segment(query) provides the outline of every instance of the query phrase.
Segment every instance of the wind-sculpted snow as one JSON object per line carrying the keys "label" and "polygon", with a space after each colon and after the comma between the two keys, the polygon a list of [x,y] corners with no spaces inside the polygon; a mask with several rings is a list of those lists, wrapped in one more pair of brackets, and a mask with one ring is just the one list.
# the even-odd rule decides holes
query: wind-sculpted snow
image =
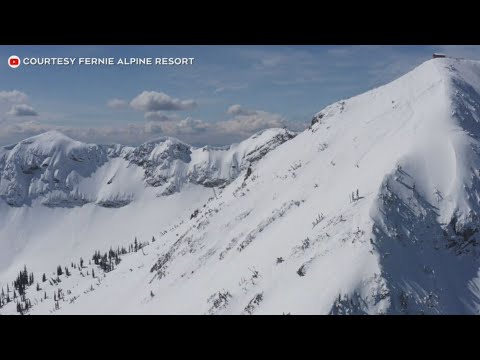
{"label": "wind-sculpted snow", "polygon": [[158,142],[147,143],[135,149],[126,159],[143,168],[145,172],[145,182],[151,186],[160,188],[160,194],[167,195],[179,191],[185,183],[192,183],[208,187],[222,187],[232,182],[239,174],[278,146],[294,137],[294,133],[281,129],[269,129],[255,135],[239,144],[223,147],[215,147],[207,146],[197,149],[171,138],[163,138]]}
{"label": "wind-sculpted snow", "polygon": [[382,186],[377,206],[379,211],[374,216],[375,223],[372,234],[374,247],[380,255],[379,259],[382,270],[382,275],[386,280],[391,306],[387,312],[397,314],[427,314],[458,313],[463,314],[476,313],[480,304],[479,293],[471,290],[470,286],[477,276],[480,267],[478,230],[480,225],[477,214],[472,212],[460,222],[458,218],[459,212],[447,223],[440,222],[442,202],[449,201],[438,194],[435,202],[426,199],[413,184],[417,181],[406,170],[397,170],[394,176],[388,176]]}
{"label": "wind-sculpted snow", "polygon": [[[210,187],[224,186],[234,180],[240,172],[286,141],[292,138],[294,134],[282,129],[271,129],[255,135],[243,142],[223,149],[214,149],[207,147],[196,149],[173,138],[160,138],[134,148],[118,145],[102,146],[77,142],[55,131],[36,136],[0,150],[0,198],[11,206],[32,205],[36,200],[48,207],[76,207],[91,203],[107,207],[119,207],[126,206],[140,194],[143,186],[158,188],[157,195],[170,195],[181,190],[185,184],[192,183]],[[120,182],[137,183],[137,191],[119,185]],[[143,170],[143,179],[137,178],[137,169]],[[120,172],[119,167],[128,169],[122,171],[122,179],[118,178]],[[110,186],[116,177],[116,186]]]}
{"label": "wind-sculpted snow", "polygon": [[185,167],[191,160],[191,147],[173,138],[162,138],[157,141],[144,144],[137,147],[129,154],[125,158],[134,164],[143,168],[145,173],[145,181],[149,186],[158,187],[164,185],[171,180],[175,181],[176,175],[181,177]]}
{"label": "wind-sculpted snow", "polygon": [[[108,161],[106,148],[95,145],[83,144],[70,139],[57,132],[53,131],[20,142],[14,146],[4,148],[1,163],[0,196],[11,206],[31,205],[34,200],[51,193],[51,201],[47,200],[47,204],[53,206],[67,202],[71,204],[77,203],[82,204],[89,202],[80,194],[71,194],[76,188],[78,178],[90,177],[97,169]],[[63,193],[63,201],[56,201],[54,192]],[[68,202],[69,197],[72,201]]]}

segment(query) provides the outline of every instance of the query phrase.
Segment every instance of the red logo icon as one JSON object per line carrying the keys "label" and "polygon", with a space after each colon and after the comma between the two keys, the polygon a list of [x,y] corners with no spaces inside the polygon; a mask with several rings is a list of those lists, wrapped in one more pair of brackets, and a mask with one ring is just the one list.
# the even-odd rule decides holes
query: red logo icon
{"label": "red logo icon", "polygon": [[12,68],[16,68],[21,65],[20,64],[21,62],[19,57],[14,55],[12,56],[10,56],[8,60],[8,65]]}

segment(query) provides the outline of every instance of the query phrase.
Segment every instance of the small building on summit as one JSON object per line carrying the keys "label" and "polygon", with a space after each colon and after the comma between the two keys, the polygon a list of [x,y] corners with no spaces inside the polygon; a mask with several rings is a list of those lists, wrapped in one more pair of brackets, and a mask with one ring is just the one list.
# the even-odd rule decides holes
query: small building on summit
{"label": "small building on summit", "polygon": [[433,59],[438,58],[446,58],[446,55],[441,53],[434,53],[432,57]]}

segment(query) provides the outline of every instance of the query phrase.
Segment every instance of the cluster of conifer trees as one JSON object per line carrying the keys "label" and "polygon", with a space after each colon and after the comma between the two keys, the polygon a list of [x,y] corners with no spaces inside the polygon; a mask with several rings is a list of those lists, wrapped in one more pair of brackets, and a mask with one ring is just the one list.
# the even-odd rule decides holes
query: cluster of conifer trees
{"label": "cluster of conifer trees", "polygon": [[[26,265],[23,270],[19,272],[18,276],[13,282],[11,288],[8,283],[5,290],[2,286],[0,297],[0,309],[12,301],[16,303],[17,312],[24,315],[32,306],[31,302],[26,296],[26,289],[35,283],[34,274],[28,272]],[[121,256],[130,253],[139,251],[144,247],[150,243],[146,242],[139,242],[135,236],[134,242],[128,245],[128,249],[124,247],[119,247],[115,250],[111,249],[102,255],[100,251],[95,251],[92,257],[93,263],[105,273],[112,271],[121,262]],[[72,276],[71,269],[78,269],[83,277],[82,269],[85,269],[83,257],[80,259],[78,264],[71,262],[70,267],[58,265],[52,277],[48,280],[45,272],[42,276],[42,283],[48,282],[52,285],[58,285],[61,281],[60,277],[64,275],[67,277]],[[54,293],[53,299],[55,304],[55,311],[60,308],[59,300],[64,300],[64,295],[62,289],[58,288]],[[48,300],[46,290],[40,301]],[[41,291],[42,289],[38,281],[36,284],[36,291]],[[95,279],[95,272],[93,267],[91,274]],[[155,242],[155,237],[153,237],[151,242]],[[91,260],[88,264],[91,265]],[[87,276],[89,274],[87,269]]]}
{"label": "cluster of conifer trees", "polygon": [[24,269],[20,271],[17,277],[12,284],[12,288],[7,284],[6,290],[2,287],[0,295],[0,308],[13,301],[16,305],[17,311],[22,314],[26,311],[32,306],[30,301],[25,295],[26,289],[34,283],[34,273],[29,273],[26,266],[24,266]]}

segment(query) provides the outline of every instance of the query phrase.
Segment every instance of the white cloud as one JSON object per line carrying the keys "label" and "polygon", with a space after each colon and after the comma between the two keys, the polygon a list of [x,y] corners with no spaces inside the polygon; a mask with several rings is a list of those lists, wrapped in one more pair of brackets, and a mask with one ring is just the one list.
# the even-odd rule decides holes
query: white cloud
{"label": "white cloud", "polygon": [[146,123],[144,128],[145,133],[154,135],[159,134],[176,137],[184,135],[189,135],[191,140],[198,134],[206,132],[208,130],[214,130],[213,124],[207,123],[201,120],[196,119],[190,118],[183,119],[179,121],[173,121],[163,122],[151,121]]}
{"label": "white cloud", "polygon": [[171,111],[186,110],[194,108],[198,104],[193,100],[182,100],[175,98],[173,98],[166,94],[162,92],[148,91],[144,91],[136,97],[130,102],[130,106],[135,109],[140,111],[149,112],[164,110],[165,111]]}
{"label": "white cloud", "polygon": [[5,145],[15,143],[29,137],[34,136],[52,130],[57,130],[74,139],[88,143],[107,144],[118,143],[128,145],[137,145],[163,133],[161,129],[154,130],[143,124],[137,124],[133,125],[108,127],[109,126],[94,128],[92,127],[82,128],[44,124],[38,121],[25,121],[21,122],[5,121],[0,120],[0,145]]}
{"label": "white cloud", "polygon": [[144,127],[144,131],[148,134],[163,134],[163,128],[161,123],[154,121],[150,121],[152,122],[147,122]]}
{"label": "white cloud", "polygon": [[240,112],[237,112],[238,115],[231,119],[226,121],[218,122],[216,126],[220,132],[231,134],[236,134],[244,136],[248,136],[263,129],[275,127],[284,127],[286,123],[284,118],[278,114],[276,114],[258,110],[252,111],[251,110],[247,113],[243,113],[240,107]]}
{"label": "white cloud", "polygon": [[34,109],[34,108],[26,104],[14,104],[11,109],[7,114],[13,116],[37,116],[38,114]]}
{"label": "white cloud", "polygon": [[218,122],[216,126],[218,130],[225,133],[234,134],[250,135],[263,129],[275,127],[283,127],[287,124],[285,119],[281,115],[259,110],[248,109],[238,104],[230,106],[227,110],[227,114],[233,115],[234,117],[226,121]]}
{"label": "white cloud", "polygon": [[189,117],[184,119],[172,121],[151,121],[141,124],[131,124],[123,126],[111,126],[82,128],[76,127],[49,125],[35,121],[0,121],[0,145],[10,144],[50,130],[58,130],[71,137],[80,141],[99,144],[118,143],[126,145],[137,145],[162,135],[176,137],[192,145],[202,146],[206,144],[219,145],[225,145],[240,141],[261,130],[272,127],[283,127],[285,123],[280,115],[268,113],[263,111],[257,111],[255,115],[238,115],[227,121],[209,122]]}
{"label": "white cloud", "polygon": [[208,123],[201,120],[195,119],[189,117],[180,121],[164,123],[162,128],[165,134],[172,136],[187,135],[192,135],[204,132],[208,130],[215,130],[215,123]]}
{"label": "white cloud", "polygon": [[28,101],[28,96],[24,93],[20,91],[16,90],[11,90],[13,91],[0,91],[0,101],[12,103],[23,103],[27,101]]}
{"label": "white cloud", "polygon": [[151,112],[146,112],[144,115],[145,119],[149,121],[159,121],[163,122],[168,121],[174,121],[179,120],[181,119],[177,116],[173,115],[167,115],[160,111],[149,111]]}
{"label": "white cloud", "polygon": [[256,112],[245,108],[238,104],[237,104],[230,106],[227,110],[227,114],[234,115],[254,115]]}
{"label": "white cloud", "polygon": [[16,142],[35,135],[51,130],[53,128],[50,126],[46,126],[36,121],[14,122],[8,122],[0,120],[0,143],[4,145]]}
{"label": "white cloud", "polygon": [[[177,109],[191,106],[191,100],[185,100],[173,99],[165,94],[149,92],[144,92],[131,101],[130,105],[144,112],[146,122],[134,124],[96,127],[77,127],[65,125],[53,125],[26,119],[38,113],[29,105],[6,102],[5,104],[12,107],[8,114],[16,117],[0,118],[0,145],[11,144],[32,136],[51,130],[58,130],[71,137],[80,141],[99,144],[118,143],[128,145],[136,145],[163,135],[177,137],[184,141],[193,145],[202,146],[206,144],[219,145],[225,145],[240,141],[261,130],[272,127],[282,127],[286,125],[286,121],[279,115],[259,110],[249,109],[237,104],[230,106],[227,111],[231,118],[225,121],[210,122],[190,117],[182,118],[176,113],[165,113],[166,110],[156,110],[146,111],[146,109],[153,109],[161,107],[165,109]],[[127,104],[120,99],[112,99],[106,105],[115,108]],[[8,96],[3,92],[5,98],[15,101],[23,97],[17,92],[12,92]]]}
{"label": "white cloud", "polygon": [[112,109],[121,109],[126,108],[128,104],[127,101],[120,99],[115,98],[113,99],[108,100],[107,104],[107,108],[108,107]]}

